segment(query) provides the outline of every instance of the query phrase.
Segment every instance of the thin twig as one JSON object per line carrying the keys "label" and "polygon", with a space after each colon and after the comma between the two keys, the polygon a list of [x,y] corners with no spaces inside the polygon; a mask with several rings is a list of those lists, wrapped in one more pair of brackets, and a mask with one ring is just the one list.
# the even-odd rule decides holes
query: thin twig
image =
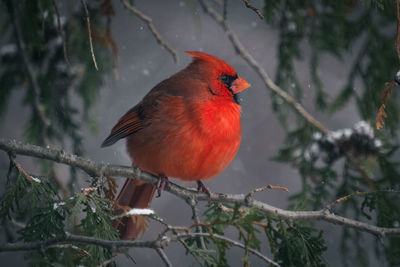
{"label": "thin twig", "polygon": [[330,210],[336,205],[349,199],[355,197],[353,196],[365,195],[372,192],[361,192],[357,191],[353,193],[342,197],[334,201],[327,205],[326,205],[325,209]]}
{"label": "thin twig", "polygon": [[258,15],[261,20],[265,19],[264,18],[264,17],[260,11],[249,2],[249,0],[242,0],[242,1],[245,5],[248,8],[252,10]]}
{"label": "thin twig", "polygon": [[222,14],[224,21],[227,19],[227,14],[228,4],[228,0],[223,0],[223,9]]}
{"label": "thin twig", "polygon": [[206,4],[204,0],[198,0],[203,9],[205,13],[212,17],[215,21],[221,25],[225,31],[229,39],[233,45],[236,51],[256,72],[261,78],[267,87],[284,99],[288,103],[306,120],[312,125],[324,134],[328,134],[330,131],[321,123],[310,114],[304,108],[296,99],[291,96],[285,91],[275,84],[264,69],[259,62],[256,61],[239,40],[235,33],[231,30],[228,24],[224,20],[222,16],[207,4]]}
{"label": "thin twig", "polygon": [[187,252],[191,253],[195,260],[200,264],[201,264],[201,262],[198,258],[198,255],[196,253],[192,253],[192,250],[191,249],[183,239],[179,239],[179,241],[182,245],[187,251]]}
{"label": "thin twig", "polygon": [[74,243],[78,243],[89,244],[100,246],[112,249],[122,247],[139,247],[156,248],[163,247],[169,244],[171,241],[168,237],[161,241],[160,240],[148,241],[136,241],[114,240],[108,240],[87,236],[78,235],[67,233],[65,235],[60,237],[56,237],[52,239],[42,240],[43,241],[28,242],[12,243],[0,245],[0,252],[11,251],[21,251],[36,250],[50,247],[56,244]]}
{"label": "thin twig", "polygon": [[[376,235],[380,237],[387,236],[400,236],[400,228],[392,228],[380,227],[340,216],[323,209],[315,211],[293,211],[281,209],[248,197],[243,194],[229,194],[213,193],[209,196],[204,193],[200,193],[195,190],[190,190],[178,185],[171,183],[165,190],[185,200],[192,199],[199,201],[203,201],[219,203],[227,203],[238,204],[252,208],[256,208],[264,213],[288,220],[322,220],[333,224],[337,224],[349,227]],[[103,163],[97,163],[92,161],[66,152],[62,150],[49,149],[38,146],[20,143],[15,141],[5,140],[0,139],[0,150],[17,154],[35,157],[49,160],[79,168],[92,176],[108,175],[116,177],[121,175],[124,179],[127,177],[133,179],[137,179],[150,184],[156,184],[158,180],[156,176],[143,171],[136,167],[130,167],[111,165]]]}
{"label": "thin twig", "polygon": [[394,0],[394,2],[396,10],[397,29],[396,33],[395,44],[395,48],[400,62],[400,15],[399,0]]}
{"label": "thin twig", "polygon": [[384,124],[384,118],[387,118],[387,114],[385,110],[388,98],[391,96],[392,92],[393,89],[396,84],[396,81],[397,73],[396,76],[391,82],[386,82],[384,91],[381,94],[381,104],[378,110],[376,122],[376,129],[379,130],[383,128]]}
{"label": "thin twig", "polygon": [[15,1],[6,1],[14,28],[15,36],[20,57],[22,59],[25,70],[27,76],[32,89],[33,101],[33,109],[36,114],[43,125],[42,132],[43,143],[47,145],[48,144],[47,133],[49,127],[51,123],[45,112],[43,105],[40,102],[40,97],[41,89],[39,86],[34,73],[33,68],[27,54],[26,49],[21,30],[20,22],[19,22],[17,14],[17,10],[15,6]]}
{"label": "thin twig", "polygon": [[[226,206],[219,202],[218,207],[221,211],[229,213],[233,213],[235,212],[233,208],[226,207]],[[257,221],[253,221],[252,224],[265,228],[268,226],[268,227],[272,227],[275,228],[274,226],[270,225],[269,226],[267,222]],[[248,208],[239,208],[239,210],[238,211],[241,216],[245,215],[248,210]],[[208,227],[214,225],[215,223],[210,224],[208,223],[199,223],[200,226],[203,226]]]}
{"label": "thin twig", "polygon": [[90,256],[90,253],[87,251],[79,247],[72,244],[55,244],[47,247],[48,248],[70,248],[78,251],[81,255],[87,257],[85,256]]}
{"label": "thin twig", "polygon": [[20,228],[25,228],[26,226],[26,224],[15,220],[14,218],[11,218],[10,222],[14,225]]}
{"label": "thin twig", "polygon": [[95,55],[94,52],[92,39],[90,21],[89,12],[87,6],[86,0],[81,0],[81,2],[83,6],[85,14],[85,16],[88,32],[89,43],[90,47],[90,51],[94,65],[96,70],[98,70],[98,68]]}
{"label": "thin twig", "polygon": [[27,172],[25,170],[18,162],[13,159],[10,159],[15,167],[17,168],[19,173],[23,174],[30,182],[34,182],[34,180],[31,175]]}
{"label": "thin twig", "polygon": [[287,192],[289,192],[289,189],[285,187],[279,186],[268,185],[258,188],[253,189],[250,193],[253,195],[255,193],[265,191],[267,189],[271,189],[276,190],[274,189],[281,190]]}
{"label": "thin twig", "polygon": [[169,44],[165,42],[158,31],[153,24],[151,18],[143,13],[134,6],[130,4],[128,0],[122,0],[123,5],[133,13],[144,22],[146,23],[149,29],[159,44],[167,50],[172,56],[175,63],[179,62],[178,61],[178,54]]}
{"label": "thin twig", "polygon": [[339,145],[345,152],[345,156],[358,171],[361,174],[362,178],[367,185],[370,189],[371,191],[375,191],[376,189],[376,187],[372,180],[369,176],[367,172],[364,170],[356,157],[352,155],[352,154],[348,149],[347,151],[346,145],[342,144],[339,144]]}
{"label": "thin twig", "polygon": [[[376,129],[379,130],[384,127],[384,118],[388,117],[385,111],[387,100],[390,96],[392,92],[393,87],[397,84],[399,84],[399,72],[397,72],[397,73],[392,81],[388,82],[385,83],[385,90],[382,92],[381,97],[381,104],[377,114]],[[397,28],[396,33],[394,46],[399,60],[400,62],[400,13],[399,0],[394,0],[394,3],[396,11],[396,19],[397,23],[396,24]]]}
{"label": "thin twig", "polygon": [[[199,225],[200,221],[198,213],[197,204],[198,203],[194,200],[192,199],[188,201],[190,206],[191,206],[192,212],[192,218],[194,222],[196,225],[196,232],[202,232],[202,227]],[[198,237],[197,239],[197,243],[198,247],[204,250],[207,249],[206,244],[205,246],[204,238],[202,237]]]}
{"label": "thin twig", "polygon": [[115,260],[117,256],[113,256],[115,257],[112,257],[109,259],[105,261],[99,265],[97,266],[100,267],[105,267],[109,264],[115,261]]}
{"label": "thin twig", "polygon": [[155,249],[158,254],[164,263],[167,267],[171,267],[173,266],[165,252],[162,248],[157,248]]}
{"label": "thin twig", "polygon": [[[198,0],[205,13],[214,19],[223,28],[236,51],[259,75],[267,87],[277,94],[294,108],[308,123],[312,125],[321,132],[326,135],[330,133],[330,130],[326,128],[323,124],[316,119],[293,97],[273,82],[265,70],[258,61],[255,60],[246,48],[245,48],[236,35],[230,28],[222,16],[211,7],[203,0]],[[372,181],[369,177],[366,172],[361,166],[357,159],[353,156],[351,154],[346,147],[342,146],[346,156],[349,160],[361,174],[365,181],[372,190],[376,190]]]}
{"label": "thin twig", "polygon": [[[27,243],[11,243],[0,245],[0,252],[13,251],[20,251],[39,250],[59,244],[72,243],[70,242],[77,243],[90,244],[104,247],[112,249],[127,247],[143,247],[156,249],[159,254],[160,252],[158,249],[168,246],[172,242],[176,242],[191,237],[193,238],[198,236],[215,238],[229,243],[234,246],[245,249],[245,245],[237,241],[231,239],[227,237],[216,234],[187,232],[189,233],[177,234],[169,238],[170,237],[163,236],[162,238],[150,241],[136,241],[114,240],[108,240],[87,236],[78,235],[67,233],[62,237],[58,237],[46,240]],[[253,254],[266,262],[275,266],[279,266],[279,264],[264,255],[255,249],[247,248],[249,252]],[[164,253],[163,255],[160,255],[167,266],[173,266],[168,259]]]}
{"label": "thin twig", "polygon": [[350,194],[337,199],[326,206],[325,209],[330,210],[336,205],[340,203],[348,200],[356,196],[364,196],[373,194],[384,193],[394,193],[399,194],[400,192],[400,191],[394,190],[376,190],[378,191],[361,192],[357,191]]}
{"label": "thin twig", "polygon": [[65,36],[64,31],[61,24],[60,14],[58,5],[56,1],[57,0],[52,0],[53,6],[56,13],[57,21],[57,29],[62,39],[63,45],[63,52],[64,58],[69,67],[70,66],[69,57],[68,59],[67,50],[66,40]]}
{"label": "thin twig", "polygon": [[[187,233],[185,234],[177,235],[176,239],[180,239],[190,237],[200,236],[207,237],[211,237],[230,243],[231,245],[245,249],[245,245],[229,238],[228,237],[215,234],[203,233]],[[279,264],[272,260],[267,257],[258,251],[254,249],[250,248],[247,248],[248,251],[266,262],[275,266],[280,266]]]}

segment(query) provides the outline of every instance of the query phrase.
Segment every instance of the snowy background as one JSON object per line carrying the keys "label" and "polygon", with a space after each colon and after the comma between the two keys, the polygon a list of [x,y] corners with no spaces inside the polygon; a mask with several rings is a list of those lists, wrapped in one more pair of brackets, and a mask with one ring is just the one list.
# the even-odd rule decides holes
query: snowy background
{"label": "snowy background", "polygon": [[[110,147],[101,150],[100,145],[120,116],[137,103],[154,85],[183,68],[190,62],[190,58],[184,54],[185,49],[203,51],[221,58],[233,66],[240,75],[253,86],[241,94],[242,102],[242,142],[238,155],[224,172],[206,184],[213,192],[236,193],[246,193],[254,188],[269,184],[289,187],[290,193],[277,190],[258,193],[255,198],[281,208],[287,207],[289,197],[300,189],[300,177],[296,171],[289,166],[271,161],[284,141],[284,132],[271,110],[270,93],[257,75],[235,51],[220,26],[203,13],[200,7],[188,5],[188,1],[134,1],[138,8],[153,19],[153,23],[167,42],[179,52],[180,62],[174,65],[171,55],[159,46],[145,24],[115,2],[116,14],[112,22],[112,33],[119,48],[119,60],[118,65],[119,79],[115,80],[110,74],[101,90],[101,95],[93,113],[99,123],[99,135],[94,135],[87,129],[83,129],[86,157],[95,161],[123,165],[128,165],[130,161],[125,151],[125,142],[121,141]],[[228,8],[228,23],[253,56],[259,61],[272,78],[277,65],[277,32],[258,18],[256,14],[245,7],[241,1],[230,1]],[[309,78],[308,61],[300,61],[295,63],[301,84],[305,90],[303,103],[307,110],[331,129],[351,128],[358,120],[357,113],[352,103],[333,117],[326,117],[316,112],[313,106],[313,95],[314,89]],[[21,105],[22,91],[15,90],[10,101],[7,113],[0,120],[0,137],[23,140],[29,109]],[[164,193],[160,198],[153,200],[152,207],[161,218],[173,225],[191,225],[191,209],[183,201],[168,193]],[[352,58],[351,54],[341,62],[329,56],[322,56],[319,72],[329,95],[334,96],[342,87],[347,76],[348,63]],[[323,223],[317,223],[324,232],[329,250],[326,254],[327,261],[334,266],[340,265],[339,244],[341,227]],[[131,249],[130,253],[139,266],[159,266],[163,263],[153,249]],[[174,265],[187,267],[193,263],[193,258],[185,255],[180,243],[167,247],[166,252]],[[22,254],[12,253],[0,253],[0,261],[9,265],[21,266],[25,263]],[[9,164],[6,153],[0,153],[0,167],[1,187],[5,186],[5,175]],[[241,250],[233,248],[228,255],[232,266],[241,266],[240,258],[244,256]],[[142,239],[154,239],[162,228],[158,223],[150,223],[149,229]],[[38,167],[26,158],[18,157],[19,161],[30,171],[34,172]],[[119,256],[118,263],[122,266],[132,263],[124,256]],[[59,177],[68,172],[66,166],[58,166]],[[252,257],[253,266],[264,265],[258,258]],[[253,1],[254,5],[261,8],[264,1]],[[307,52],[307,43],[298,43]],[[195,184],[187,183],[183,185],[194,188]],[[81,177],[81,185],[85,185],[85,178]],[[265,241],[264,252],[269,251]],[[122,185],[123,179],[117,181]],[[309,58],[306,53],[303,58]]]}

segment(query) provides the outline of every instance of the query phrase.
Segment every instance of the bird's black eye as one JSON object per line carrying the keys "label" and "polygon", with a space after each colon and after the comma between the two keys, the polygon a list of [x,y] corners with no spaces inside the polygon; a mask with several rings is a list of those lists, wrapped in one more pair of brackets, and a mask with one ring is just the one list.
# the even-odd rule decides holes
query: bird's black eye
{"label": "bird's black eye", "polygon": [[225,83],[228,87],[230,87],[234,80],[237,79],[238,76],[237,75],[233,76],[224,74],[221,77],[221,81]]}
{"label": "bird's black eye", "polygon": [[229,76],[227,75],[223,75],[222,74],[221,79],[224,83],[228,83],[229,79]]}

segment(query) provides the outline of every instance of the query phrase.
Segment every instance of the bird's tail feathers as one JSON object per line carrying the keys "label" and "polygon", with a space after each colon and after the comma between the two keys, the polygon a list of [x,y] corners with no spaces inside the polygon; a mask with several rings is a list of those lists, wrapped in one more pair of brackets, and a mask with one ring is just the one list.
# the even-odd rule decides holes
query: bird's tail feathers
{"label": "bird's tail feathers", "polygon": [[[114,209],[113,213],[117,216],[130,210],[134,208],[142,209],[149,208],[151,202],[155,191],[155,187],[151,184],[145,183],[139,180],[131,179],[126,179],[126,180],[118,196],[114,205]],[[113,226],[118,230],[120,234],[120,238],[124,240],[133,240],[137,238],[139,234],[144,232],[147,227],[147,218],[141,215],[136,215],[132,216],[117,219],[113,222]]]}

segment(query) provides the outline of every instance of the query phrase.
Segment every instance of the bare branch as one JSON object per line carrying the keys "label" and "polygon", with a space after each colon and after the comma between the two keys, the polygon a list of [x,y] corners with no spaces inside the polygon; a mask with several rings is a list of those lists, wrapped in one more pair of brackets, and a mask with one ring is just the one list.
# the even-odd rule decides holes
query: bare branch
{"label": "bare branch", "polygon": [[17,168],[18,172],[24,175],[30,182],[34,182],[34,180],[31,175],[27,172],[25,170],[18,162],[11,158],[10,159],[13,165]]}
{"label": "bare branch", "polygon": [[116,257],[115,255],[114,257],[112,257],[109,259],[105,261],[99,265],[97,266],[100,267],[105,267],[109,264],[115,261]]}
{"label": "bare branch", "polygon": [[169,259],[168,258],[165,252],[162,248],[157,248],[155,249],[157,253],[158,253],[160,257],[167,267],[171,267],[173,266]]}
{"label": "bare branch", "polygon": [[224,22],[227,18],[228,1],[229,0],[223,0],[223,9],[222,14]]}
{"label": "bare branch", "polygon": [[20,228],[25,228],[26,226],[26,224],[15,220],[14,218],[11,218],[10,222],[14,225]]}
{"label": "bare branch", "polygon": [[43,143],[47,145],[48,144],[47,135],[47,131],[51,123],[45,112],[43,105],[40,102],[40,94],[41,90],[39,86],[34,73],[33,68],[30,62],[26,51],[26,47],[22,35],[20,23],[18,19],[16,6],[15,5],[15,1],[6,1],[7,7],[8,7],[14,29],[16,39],[20,57],[22,59],[25,70],[27,76],[32,89],[33,101],[33,110],[36,114],[41,122],[43,126],[42,133]]}
{"label": "bare branch", "polygon": [[348,146],[347,148],[344,144],[339,144],[339,145],[345,152],[345,156],[358,171],[361,175],[364,181],[372,191],[376,191],[376,187],[372,180],[369,176],[367,172],[364,170],[359,161],[352,153],[352,152],[348,150]]}
{"label": "bare branch", "polygon": [[261,20],[265,19],[264,18],[264,17],[259,10],[250,3],[249,0],[242,0],[242,1],[245,5],[248,8],[252,10],[258,15]]}
{"label": "bare branch", "polygon": [[[246,249],[251,253],[255,255],[266,262],[275,266],[280,266],[279,264],[272,260],[267,257],[255,249],[249,248]],[[229,243],[234,246],[239,247],[243,249],[245,249],[245,245],[244,245],[241,243],[231,239],[224,236],[216,235],[218,234],[213,234],[212,237],[216,238],[220,240],[225,241]],[[211,236],[209,233],[191,233],[187,234],[182,234],[180,238],[191,236],[189,237],[196,236]]]}
{"label": "bare branch", "polygon": [[304,107],[285,91],[275,84],[261,65],[261,64],[254,59],[248,51],[239,40],[235,33],[231,30],[228,24],[224,20],[222,16],[207,4],[206,4],[204,0],[198,0],[203,9],[205,13],[212,17],[215,21],[221,25],[225,31],[229,39],[233,45],[236,51],[259,75],[267,87],[284,99],[288,103],[305,119],[312,125],[324,134],[328,134],[329,130],[309,113],[304,109]]}
{"label": "bare branch", "polygon": [[[199,214],[198,216],[197,202],[193,199],[189,199],[191,200],[188,200],[188,204],[189,204],[192,210],[192,218],[196,226],[196,232],[202,233],[202,227],[198,224],[200,224]],[[204,250],[207,249],[205,242],[203,237],[198,237],[197,242],[198,247]]]}
{"label": "bare branch", "polygon": [[57,21],[57,29],[62,39],[63,45],[63,52],[64,58],[67,64],[70,65],[70,64],[67,53],[67,47],[66,43],[65,34],[61,24],[60,14],[58,5],[56,1],[57,0],[52,0],[52,2],[54,9],[56,13]]}
{"label": "bare branch", "polygon": [[289,192],[289,189],[285,187],[279,186],[268,185],[258,188],[253,189],[249,194],[254,195],[254,193],[265,191],[267,189],[271,189],[276,190],[274,189],[281,190],[287,192]]}
{"label": "bare branch", "polygon": [[[209,201],[219,203],[235,203],[252,208],[256,208],[265,213],[276,216],[279,218],[291,220],[322,220],[330,223],[342,225],[373,234],[379,237],[390,236],[400,236],[400,228],[392,228],[380,227],[340,216],[332,213],[325,209],[314,211],[291,211],[278,208],[254,199],[248,195],[240,194],[232,195],[234,194],[211,193],[210,197],[204,193],[200,193],[194,190],[190,190],[172,183],[165,190],[185,200],[193,199],[196,201]],[[49,149],[38,146],[20,143],[19,142],[0,139],[0,150],[17,154],[35,157],[49,160],[65,164],[79,168],[92,176],[102,176],[106,175],[127,177],[140,180],[152,184],[157,184],[158,178],[151,174],[143,171],[136,167],[129,167],[105,164],[106,163],[97,163],[92,161],[66,152],[62,150]]]}
{"label": "bare branch", "polygon": [[92,38],[91,31],[90,21],[89,12],[87,6],[86,0],[81,0],[81,2],[83,6],[85,14],[85,17],[87,25],[89,42],[90,47],[90,51],[94,65],[96,69],[97,71],[98,69],[98,68],[95,55],[94,54]]}
{"label": "bare branch", "polygon": [[[307,122],[326,135],[331,131],[316,119],[307,111],[304,108],[297,100],[273,82],[265,70],[258,61],[257,62],[239,40],[235,33],[230,28],[222,16],[206,3],[205,0],[199,0],[204,12],[214,19],[218,23],[219,23],[226,33],[229,39],[237,52],[259,75],[267,87],[277,94],[293,107]],[[345,152],[346,157],[361,174],[364,180],[372,191],[376,189],[371,179],[366,172],[361,166],[357,158],[356,158],[349,152],[347,147],[341,145],[341,147]]]}
{"label": "bare branch", "polygon": [[357,191],[353,193],[342,197],[338,199],[337,199],[326,206],[325,209],[330,210],[336,205],[349,199],[355,197],[353,196],[361,195],[365,195],[369,193],[370,192],[361,192]]}
{"label": "bare branch", "polygon": [[399,2],[398,0],[394,0],[394,2],[396,10],[396,16],[397,26],[395,42],[395,48],[398,56],[399,62],[400,60],[400,13]]}
{"label": "bare branch", "polygon": [[11,251],[20,251],[37,250],[54,246],[55,244],[76,243],[90,244],[104,247],[112,249],[122,247],[140,247],[157,248],[161,248],[169,244],[171,240],[168,238],[164,238],[164,240],[144,241],[136,241],[114,240],[116,241],[102,239],[88,236],[75,235],[66,232],[64,236],[46,240],[33,242],[29,243],[12,243],[0,245],[0,252]]}
{"label": "bare branch", "polygon": [[46,248],[69,248],[73,249],[77,251],[83,256],[90,256],[90,253],[87,251],[79,247],[72,244],[56,244],[52,245]]}
{"label": "bare branch", "polygon": [[[239,247],[244,249],[246,247],[241,243],[226,237],[215,234],[187,232],[183,234],[177,234],[171,237],[164,236],[163,237],[152,241],[140,241],[108,240],[86,236],[78,235],[67,233],[62,237],[57,237],[52,239],[28,243],[11,243],[0,245],[0,252],[11,251],[18,251],[39,250],[59,244],[71,243],[72,242],[76,243],[89,244],[100,246],[112,249],[118,248],[139,247],[143,247],[156,249],[162,259],[167,266],[172,266],[165,254],[161,249],[167,246],[172,242],[176,242],[189,237],[193,238],[198,236],[215,238],[229,243],[234,246]],[[246,248],[250,252],[266,262],[275,266],[280,266],[278,264],[258,251],[250,248]],[[182,229],[187,227],[181,227]]]}
{"label": "bare branch", "polygon": [[394,190],[388,189],[390,190],[380,190],[365,192],[356,191],[350,194],[339,198],[327,205],[325,208],[326,209],[330,210],[335,206],[340,203],[348,200],[356,196],[364,196],[373,194],[384,193],[394,193],[399,194],[400,192],[400,191]]}
{"label": "bare branch", "polygon": [[178,54],[170,45],[165,42],[158,31],[155,27],[152,22],[152,19],[148,16],[142,13],[142,12],[132,5],[126,0],[121,0],[124,6],[137,16],[144,22],[146,23],[149,29],[159,44],[167,50],[172,56],[175,63],[179,62],[178,61]]}

